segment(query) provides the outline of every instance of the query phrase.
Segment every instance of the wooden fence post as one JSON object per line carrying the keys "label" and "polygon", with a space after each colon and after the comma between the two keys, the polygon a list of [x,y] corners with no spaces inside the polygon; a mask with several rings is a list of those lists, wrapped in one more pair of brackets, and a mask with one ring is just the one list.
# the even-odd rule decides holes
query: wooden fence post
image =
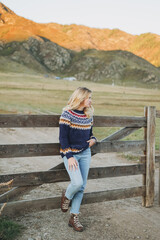
{"label": "wooden fence post", "polygon": [[159,207],[160,205],[160,159],[159,161]]}
{"label": "wooden fence post", "polygon": [[[142,206],[145,207],[146,205],[146,187],[145,190],[144,195],[142,195]],[[142,185],[145,186],[146,186],[146,169],[145,172],[142,176]],[[146,168],[146,148],[144,152],[143,151],[144,155],[144,158],[141,159],[141,163],[145,163],[145,170]],[[147,145],[147,127],[148,126],[144,127],[144,139]],[[147,120],[147,107],[144,107],[144,118],[145,116]]]}
{"label": "wooden fence post", "polygon": [[154,195],[155,177],[155,126],[156,112],[156,108],[153,106],[148,106],[146,110],[147,120],[146,139],[146,184],[145,203],[145,207],[150,207],[153,205],[154,199]]}

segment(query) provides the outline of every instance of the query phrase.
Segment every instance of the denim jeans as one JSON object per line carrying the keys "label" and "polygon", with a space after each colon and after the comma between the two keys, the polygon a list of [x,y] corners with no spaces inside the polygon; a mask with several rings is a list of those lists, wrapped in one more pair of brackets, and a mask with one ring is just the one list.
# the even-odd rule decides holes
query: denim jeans
{"label": "denim jeans", "polygon": [[72,200],[71,203],[71,208],[70,213],[78,214],[82,200],[84,191],[87,181],[89,169],[91,158],[91,150],[92,149],[88,148],[87,149],[77,154],[74,154],[73,156],[76,160],[78,164],[78,169],[74,170],[73,169],[71,170],[68,169],[68,159],[64,156],[63,158],[65,166],[66,169],[69,175],[71,181],[67,188],[65,195],[68,199]]}

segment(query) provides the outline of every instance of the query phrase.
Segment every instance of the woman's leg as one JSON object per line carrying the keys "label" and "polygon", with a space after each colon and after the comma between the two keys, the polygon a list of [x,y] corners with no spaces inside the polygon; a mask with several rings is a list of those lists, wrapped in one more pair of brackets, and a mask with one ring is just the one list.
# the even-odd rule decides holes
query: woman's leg
{"label": "woman's leg", "polygon": [[91,158],[91,152],[90,148],[88,148],[81,153],[74,156],[77,156],[77,160],[79,164],[79,167],[78,165],[83,181],[83,183],[81,187],[75,194],[72,200],[70,213],[77,214],[79,214],[79,211],[83,196],[84,191],[87,181],[89,169]]}
{"label": "woman's leg", "polygon": [[76,155],[74,155],[74,157],[77,161],[78,165],[78,169],[74,170],[73,169],[71,170],[68,169],[68,160],[65,156],[63,159],[64,159],[64,164],[67,171],[69,175],[71,181],[67,188],[66,193],[65,191],[65,196],[70,200],[74,197],[75,193],[77,193],[81,188],[83,184],[83,179],[81,173],[79,164],[78,159]]}

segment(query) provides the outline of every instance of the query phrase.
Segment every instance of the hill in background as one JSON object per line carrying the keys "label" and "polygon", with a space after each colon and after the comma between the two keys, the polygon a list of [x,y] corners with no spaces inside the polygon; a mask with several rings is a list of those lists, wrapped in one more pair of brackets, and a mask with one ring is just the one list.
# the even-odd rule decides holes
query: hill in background
{"label": "hill in background", "polygon": [[44,38],[38,39],[30,38],[26,41],[20,42],[0,43],[0,72],[6,72],[10,71],[13,72],[40,73],[44,74],[57,75],[61,77],[74,77],[78,80],[83,81],[101,82],[111,84],[135,86],[141,86],[145,85],[156,86],[160,85],[160,70],[145,60],[129,52],[120,50],[106,51],[101,51],[93,49],[85,50],[78,52],[66,49]]}

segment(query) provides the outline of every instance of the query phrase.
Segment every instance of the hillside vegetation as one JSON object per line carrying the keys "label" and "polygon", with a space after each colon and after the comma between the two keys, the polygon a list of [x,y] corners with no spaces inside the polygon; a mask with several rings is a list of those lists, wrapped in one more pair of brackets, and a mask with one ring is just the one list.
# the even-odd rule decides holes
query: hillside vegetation
{"label": "hillside vegetation", "polygon": [[85,50],[78,52],[66,49],[52,42],[48,39],[40,37],[40,39],[32,38],[22,42],[12,42],[8,43],[0,42],[0,72],[21,72],[29,74],[47,74],[51,76],[68,77],[74,77],[80,81],[86,81],[106,83],[108,84],[138,87],[149,87],[156,88],[160,86],[160,69],[154,66],[145,60],[127,51],[118,50],[108,51],[102,51],[93,49]]}

